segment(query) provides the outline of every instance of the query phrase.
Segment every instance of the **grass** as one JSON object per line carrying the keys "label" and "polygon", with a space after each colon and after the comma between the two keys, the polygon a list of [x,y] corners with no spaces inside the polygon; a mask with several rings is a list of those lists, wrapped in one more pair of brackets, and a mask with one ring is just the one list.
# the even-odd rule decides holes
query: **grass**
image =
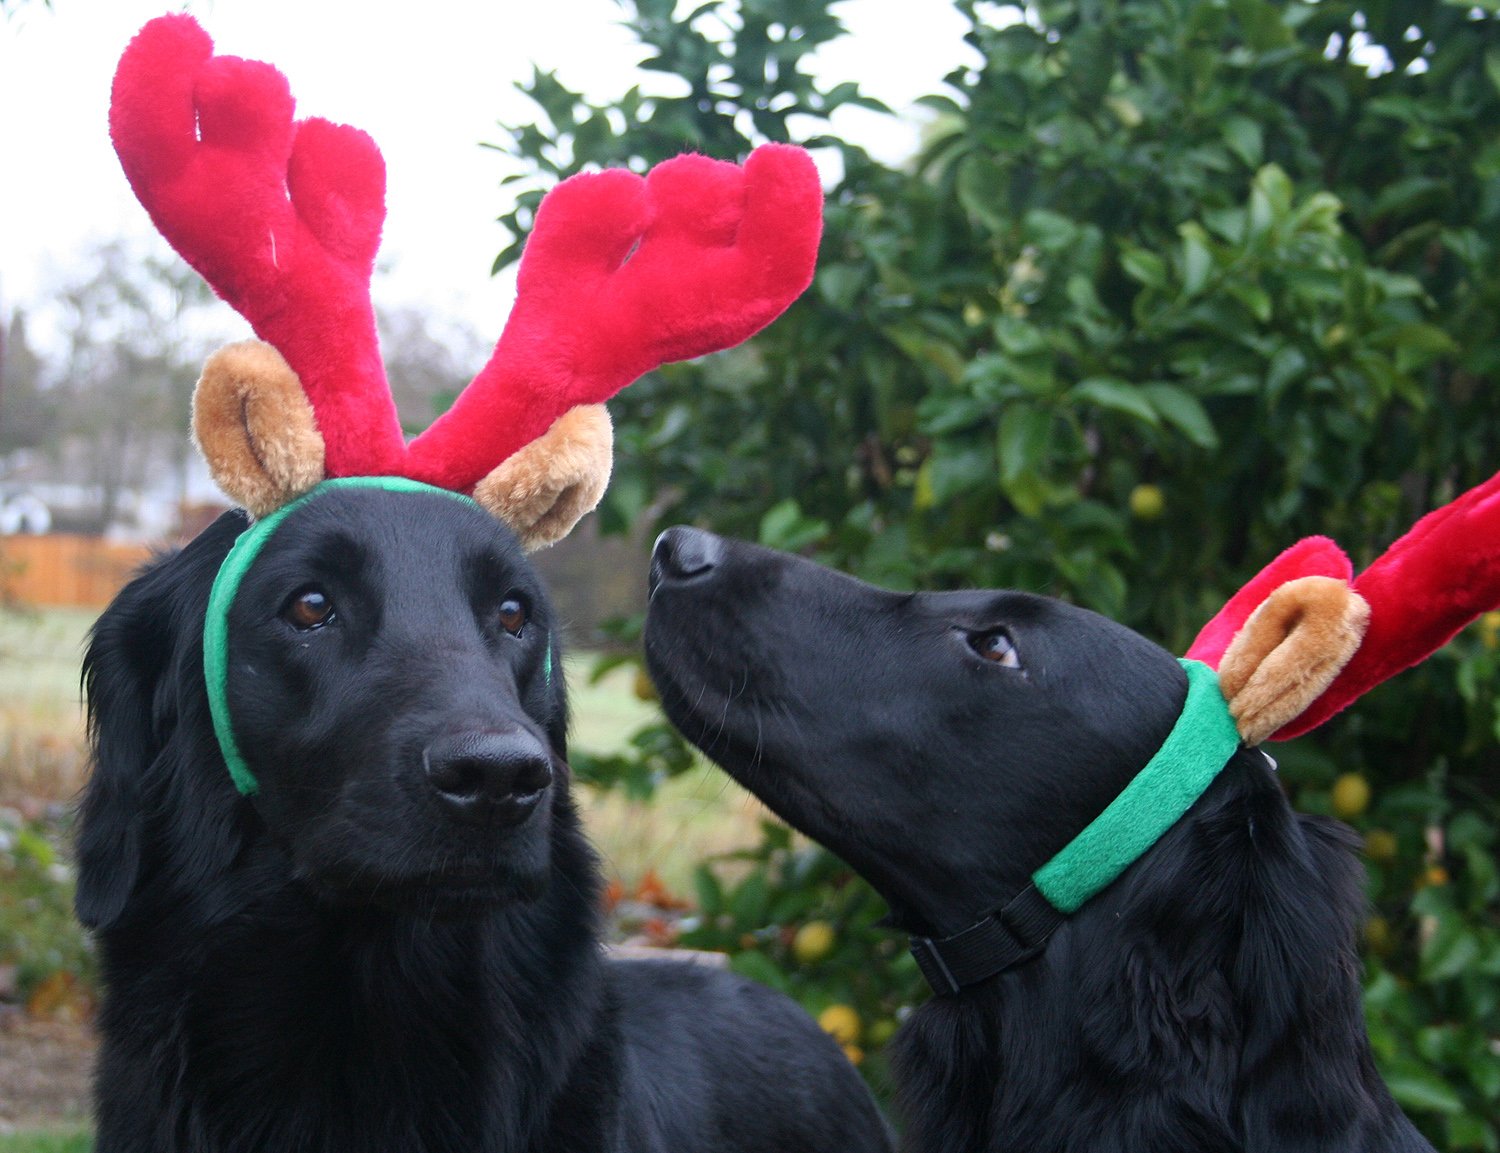
{"label": "grass", "polygon": [[70,1127],[62,1129],[42,1131],[20,1131],[10,1134],[0,1134],[0,1153],[88,1153],[93,1147],[92,1134],[87,1128]]}

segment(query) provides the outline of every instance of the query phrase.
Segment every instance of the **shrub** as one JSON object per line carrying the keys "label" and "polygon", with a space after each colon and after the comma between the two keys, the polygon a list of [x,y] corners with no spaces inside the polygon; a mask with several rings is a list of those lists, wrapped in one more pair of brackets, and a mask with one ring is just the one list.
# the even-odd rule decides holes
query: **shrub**
{"label": "shrub", "polygon": [[[546,74],[526,85],[543,117],[512,140],[531,190],[509,222],[520,240],[541,187],[590,163],[654,163],[686,147],[734,157],[760,139],[799,139],[837,162],[817,280],[805,298],[747,349],[659,372],[619,398],[617,476],[602,512],[606,525],[643,531],[684,520],[810,554],[872,580],[904,587],[1013,586],[1059,595],[1111,615],[1180,652],[1226,597],[1281,548],[1312,532],[1335,536],[1362,567],[1414,521],[1500,466],[1500,392],[1487,385],[1499,364],[1500,24],[1491,8],[1420,0],[1133,0],[1129,3],[1046,0],[1015,10],[960,0],[978,62],[958,68],[926,103],[935,115],[923,152],[898,169],[822,132],[833,110],[866,101],[854,83],[821,90],[807,75],[808,55],[840,31],[829,0],[712,0],[677,22],[671,0],[638,0],[626,10],[653,68],[687,82],[683,97],[636,91],[596,108]],[[1355,774],[1369,800],[1341,803],[1372,848],[1366,1003],[1378,1057],[1400,1101],[1446,1149],[1500,1148],[1500,902],[1496,874],[1496,617],[1420,668],[1392,681],[1311,736],[1275,749],[1296,804],[1327,811],[1339,776]],[[918,995],[902,952],[878,933],[870,896],[834,862],[771,831],[732,886],[702,873],[703,926],[692,939],[732,950],[739,966],[800,995],[811,1009],[850,1002],[864,1020],[885,1020]],[[634,757],[591,769],[641,785],[689,762],[657,728]],[[829,921],[840,947],[816,965],[798,964],[788,943],[806,920]]]}

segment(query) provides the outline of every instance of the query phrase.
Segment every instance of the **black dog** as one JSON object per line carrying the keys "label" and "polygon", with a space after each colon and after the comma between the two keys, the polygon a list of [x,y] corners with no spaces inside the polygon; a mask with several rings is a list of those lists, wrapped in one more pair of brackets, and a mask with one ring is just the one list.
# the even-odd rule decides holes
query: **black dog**
{"label": "black dog", "polygon": [[[895,923],[918,937],[945,938],[968,928],[1027,889],[1032,874],[1091,822],[1161,747],[1184,705],[1188,678],[1173,656],[1116,623],[1052,599],[1014,592],[890,593],[792,556],[677,528],[661,537],[654,554],[646,655],[669,715],[687,736],[788,821],[844,857],[888,900]],[[911,1150],[1162,1153],[1429,1150],[1375,1072],[1362,1017],[1355,938],[1364,903],[1353,833],[1331,820],[1293,814],[1261,753],[1240,749],[1189,812],[1113,884],[1060,924],[1035,956],[921,1007],[897,1037],[894,1061]]]}
{"label": "black dog", "polygon": [[122,592],[95,627],[85,667],[96,766],[81,805],[79,917],[98,931],[106,985],[96,1092],[99,1153],[186,1151],[503,1151],[876,1150],[888,1147],[884,1126],[858,1076],[834,1043],[789,1000],[726,973],[682,962],[606,962],[598,945],[596,865],[569,800],[565,700],[550,604],[510,533],[478,509],[446,496],[361,490],[327,494],[287,516],[244,577],[231,611],[227,697],[241,751],[260,788],[252,798],[236,793],[209,720],[202,648],[209,587],[246,518],[228,513],[179,553],[156,562]]}

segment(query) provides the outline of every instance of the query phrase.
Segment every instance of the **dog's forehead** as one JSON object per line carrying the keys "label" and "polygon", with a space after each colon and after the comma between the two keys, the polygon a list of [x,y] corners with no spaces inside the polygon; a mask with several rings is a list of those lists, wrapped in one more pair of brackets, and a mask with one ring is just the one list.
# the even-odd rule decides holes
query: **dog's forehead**
{"label": "dog's forehead", "polygon": [[1056,599],[1025,591],[1009,589],[967,589],[935,592],[923,594],[931,611],[953,618],[955,622],[978,628],[1021,627],[1065,620],[1074,613],[1083,611]]}
{"label": "dog's forehead", "polygon": [[373,565],[385,570],[409,570],[417,577],[480,563],[514,580],[530,582],[533,572],[514,533],[476,505],[441,494],[367,489],[332,492],[296,511],[275,530],[261,558],[269,564],[311,562],[342,567]]}

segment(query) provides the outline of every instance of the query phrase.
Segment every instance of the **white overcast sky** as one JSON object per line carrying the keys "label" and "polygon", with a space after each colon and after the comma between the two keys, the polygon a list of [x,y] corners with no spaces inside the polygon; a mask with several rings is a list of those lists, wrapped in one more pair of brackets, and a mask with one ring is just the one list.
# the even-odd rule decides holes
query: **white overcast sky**
{"label": "white overcast sky", "polygon": [[[197,0],[54,0],[50,8],[34,0],[9,19],[0,18],[0,315],[24,306],[45,343],[50,299],[78,277],[87,251],[99,242],[154,234],[119,170],[107,137],[107,92],[120,51],[141,24],[164,11],[186,9],[201,21],[220,53],[267,60],[288,76],[300,116],[316,115],[364,128],[385,155],[388,174],[387,219],[374,293],[380,305],[413,305],[471,323],[487,343],[497,337],[510,302],[510,284],[487,271],[506,234],[493,220],[507,207],[497,181],[508,171],[504,158],[478,145],[503,138],[498,124],[529,122],[534,112],[513,86],[538,64],[596,100],[609,99],[648,77],[634,67],[643,53],[620,24],[615,0]],[[940,89],[943,75],[974,56],[961,40],[964,25],[947,0],[845,0],[836,6],[851,32],[818,55],[817,74],[827,85],[850,78],[900,112],[896,119],[858,113],[834,127],[887,159],[909,153],[922,120],[912,100]]]}

